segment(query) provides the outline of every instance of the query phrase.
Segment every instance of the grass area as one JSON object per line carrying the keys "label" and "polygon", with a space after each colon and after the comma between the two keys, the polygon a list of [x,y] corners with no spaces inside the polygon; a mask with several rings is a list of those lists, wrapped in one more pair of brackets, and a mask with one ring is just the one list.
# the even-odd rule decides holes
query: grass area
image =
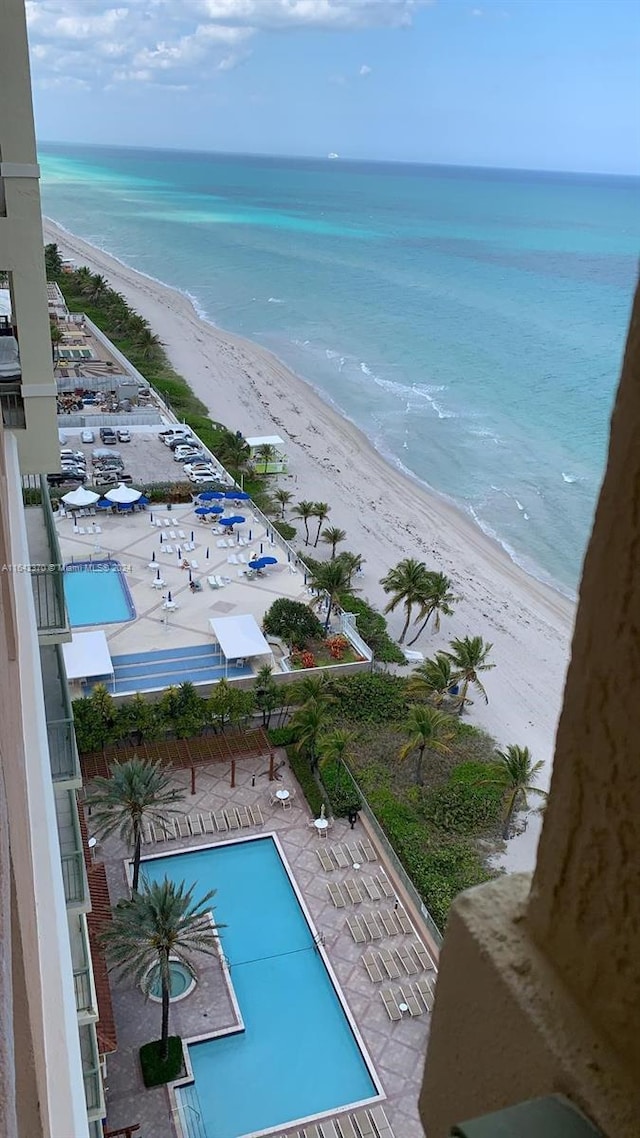
{"label": "grass area", "polygon": [[153,1041],[141,1046],[139,1053],[142,1074],[145,1087],[150,1088],[163,1085],[176,1079],[186,1073],[184,1061],[182,1042],[180,1036],[170,1036],[168,1042],[169,1047],[167,1060],[163,1060],[161,1056],[161,1041]]}

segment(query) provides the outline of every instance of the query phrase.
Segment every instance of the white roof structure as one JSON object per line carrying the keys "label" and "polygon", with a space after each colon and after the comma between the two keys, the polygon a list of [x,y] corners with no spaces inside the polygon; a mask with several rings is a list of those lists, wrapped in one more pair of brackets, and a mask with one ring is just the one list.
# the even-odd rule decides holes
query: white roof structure
{"label": "white roof structure", "polygon": [[134,489],[120,482],[117,486],[110,490],[105,494],[105,498],[110,501],[119,504],[128,504],[135,503],[142,496],[140,491]]}
{"label": "white roof structure", "polygon": [[264,655],[271,655],[272,650],[252,614],[215,618],[210,618],[209,622],[212,632],[220,647],[223,654],[227,660],[232,659],[248,658]]}
{"label": "white roof structure", "polygon": [[71,642],[62,644],[66,673],[69,680],[86,679],[90,677],[107,675],[113,676],[114,670],[105,634],[102,630],[73,633]]}
{"label": "white roof structure", "polygon": [[99,500],[100,495],[82,486],[80,486],[73,490],[62,496],[62,501],[67,505],[78,507],[84,507],[92,505]]}
{"label": "white roof structure", "polygon": [[284,440],[279,436],[272,435],[268,436],[259,436],[244,439],[251,449],[255,449],[266,445],[270,445],[279,448],[285,446]]}

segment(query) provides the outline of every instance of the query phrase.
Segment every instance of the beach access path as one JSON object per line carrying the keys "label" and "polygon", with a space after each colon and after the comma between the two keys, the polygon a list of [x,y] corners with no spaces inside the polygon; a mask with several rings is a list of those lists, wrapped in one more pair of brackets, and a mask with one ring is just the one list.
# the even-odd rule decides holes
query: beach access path
{"label": "beach access path", "polygon": [[[535,760],[542,759],[546,767],[538,784],[548,786],[575,609],[574,603],[527,574],[463,512],[391,466],[361,432],[267,350],[202,320],[186,296],[132,269],[46,219],[45,240],[56,242],[63,254],[105,276],[160,337],[171,363],[208,407],[213,418],[246,435],[279,434],[286,442],[290,474],[278,482],[300,499],[329,502],[332,509],[327,523],[347,530],[345,547],[366,557],[363,573],[357,580],[361,594],[381,609],[388,599],[378,581],[402,557],[418,557],[430,567],[448,573],[462,598],[452,618],[444,618],[438,635],[427,629],[414,647],[429,656],[455,636],[479,635],[493,644],[491,659],[497,666],[482,676],[490,700],[486,706],[476,692],[467,720],[491,733],[500,747],[511,743],[529,747]],[[523,833],[510,841],[497,863],[510,871],[532,870],[542,819],[533,813]],[[390,633],[399,635],[403,614],[398,610],[389,617]],[[319,545],[320,556],[326,556],[327,546]]]}

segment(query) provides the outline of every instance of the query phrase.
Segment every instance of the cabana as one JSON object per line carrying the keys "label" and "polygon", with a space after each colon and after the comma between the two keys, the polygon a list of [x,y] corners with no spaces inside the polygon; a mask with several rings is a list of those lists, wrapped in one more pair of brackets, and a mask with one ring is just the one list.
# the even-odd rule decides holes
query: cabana
{"label": "cabana", "polygon": [[274,435],[249,437],[245,439],[250,451],[250,455],[255,471],[262,474],[287,473],[287,459],[284,440],[280,436]]}
{"label": "cabana", "polygon": [[101,677],[113,677],[114,669],[104,631],[90,631],[73,633],[71,642],[62,644],[66,675],[69,681],[85,681],[90,678]]}
{"label": "cabana", "polygon": [[242,615],[214,618],[209,618],[209,625],[225,659],[225,675],[227,671],[229,661],[244,660],[259,656],[269,656],[273,666],[273,659],[272,650],[253,616],[247,614]]}

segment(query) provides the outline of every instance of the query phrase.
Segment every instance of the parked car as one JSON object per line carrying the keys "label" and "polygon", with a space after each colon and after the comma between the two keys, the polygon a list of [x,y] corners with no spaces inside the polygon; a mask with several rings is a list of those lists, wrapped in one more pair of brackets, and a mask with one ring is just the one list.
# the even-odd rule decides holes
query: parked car
{"label": "parked car", "polygon": [[194,462],[185,464],[185,472],[193,471],[192,472],[206,473],[211,475],[215,474],[214,468],[207,462],[196,461]]}
{"label": "parked car", "polygon": [[71,460],[78,461],[82,463],[86,463],[86,458],[84,452],[80,450],[75,450],[68,448],[63,448],[60,452],[60,456],[61,460]]}
{"label": "parked car", "polygon": [[93,483],[96,489],[115,486],[120,480],[118,473],[114,471],[96,472],[93,477]]}
{"label": "parked car", "polygon": [[115,460],[121,459],[121,453],[117,450],[109,450],[105,448],[95,448],[92,452],[92,462],[94,466],[104,460],[114,461]]}
{"label": "parked car", "polygon": [[195,437],[195,436],[188,434],[183,436],[179,436],[169,440],[166,444],[170,450],[175,451],[178,447],[186,445],[198,446],[199,444]]}
{"label": "parked car", "polygon": [[159,432],[158,436],[167,446],[173,439],[184,438],[191,435],[190,429],[185,426],[166,428]]}
{"label": "parked car", "polygon": [[59,486],[68,484],[83,483],[86,479],[86,474],[73,474],[67,471],[52,473],[47,475],[47,481],[50,486]]}
{"label": "parked car", "polygon": [[122,443],[131,441],[131,436],[130,431],[126,428],[117,428],[116,434],[118,442]]}
{"label": "parked car", "polygon": [[81,433],[81,439],[82,443],[90,444],[94,443],[95,439],[95,435],[93,431],[87,428],[84,428]]}
{"label": "parked car", "polygon": [[60,446],[64,446],[67,442],[67,437],[63,431],[59,429],[58,433],[58,437]]}
{"label": "parked car", "polygon": [[116,445],[117,439],[114,429],[109,427],[101,427],[99,432],[101,440],[104,445]]}
{"label": "parked car", "polygon": [[120,473],[118,476],[118,481],[127,485],[132,485],[134,480],[132,475],[125,473]]}
{"label": "parked car", "polygon": [[204,456],[201,452],[190,449],[183,451],[176,451],[174,454],[174,461],[176,462],[183,463],[203,460]]}

